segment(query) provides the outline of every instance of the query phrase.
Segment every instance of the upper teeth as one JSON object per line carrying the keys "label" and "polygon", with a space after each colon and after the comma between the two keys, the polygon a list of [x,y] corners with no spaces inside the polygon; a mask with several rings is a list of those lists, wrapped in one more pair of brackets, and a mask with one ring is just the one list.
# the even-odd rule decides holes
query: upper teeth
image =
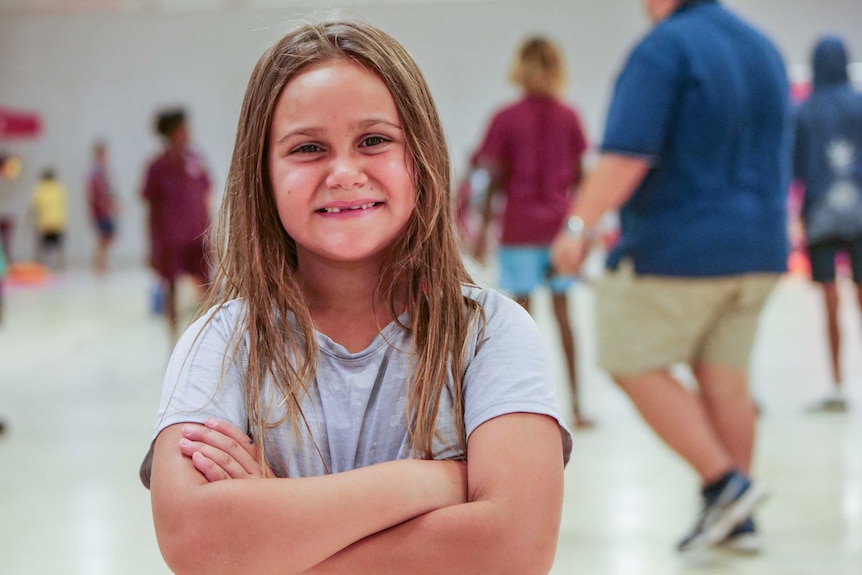
{"label": "upper teeth", "polygon": [[333,207],[328,207],[322,208],[322,211],[326,213],[339,213],[345,211],[364,210],[376,205],[376,202],[372,202],[357,206],[343,208]]}

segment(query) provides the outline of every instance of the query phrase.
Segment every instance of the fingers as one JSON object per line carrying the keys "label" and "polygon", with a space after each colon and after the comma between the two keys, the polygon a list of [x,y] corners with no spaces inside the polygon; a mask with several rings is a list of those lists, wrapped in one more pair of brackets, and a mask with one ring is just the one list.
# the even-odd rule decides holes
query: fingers
{"label": "fingers", "polygon": [[179,444],[180,450],[183,455],[190,457],[195,465],[210,481],[224,479],[234,479],[247,478],[251,476],[230,454],[205,443],[193,441],[184,437]]}
{"label": "fingers", "polygon": [[585,256],[587,247],[585,242],[582,238],[563,235],[554,241],[551,250],[552,265],[557,274],[562,275],[576,275],[579,270]]}
{"label": "fingers", "polygon": [[244,432],[235,426],[225,421],[214,418],[208,418],[204,424],[206,428],[216,431],[233,440],[247,451],[250,455],[256,459],[258,455],[257,447],[252,443],[252,439]]}
{"label": "fingers", "polygon": [[[258,449],[252,445],[249,438],[234,428],[230,435],[211,427],[194,424],[188,424],[183,427],[183,438],[180,443],[180,449],[183,454],[190,457],[199,452],[209,460],[219,467],[231,478],[263,477],[263,472],[258,461]],[[218,427],[225,432],[229,431],[223,421],[223,425]],[[245,437],[244,441],[239,434]]]}
{"label": "fingers", "polygon": [[225,470],[220,467],[213,461],[199,451],[192,453],[191,459],[197,470],[210,482],[213,482],[232,478]]}

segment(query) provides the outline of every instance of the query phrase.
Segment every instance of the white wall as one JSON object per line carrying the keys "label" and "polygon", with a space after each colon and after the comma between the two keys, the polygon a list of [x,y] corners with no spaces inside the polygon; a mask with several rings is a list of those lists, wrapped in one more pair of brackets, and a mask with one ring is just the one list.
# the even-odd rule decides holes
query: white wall
{"label": "white wall", "polygon": [[[44,134],[35,141],[0,142],[0,151],[21,154],[27,170],[16,184],[0,183],[0,213],[14,214],[18,222],[12,250],[15,259],[29,259],[33,252],[32,220],[28,219],[27,198],[42,166],[53,165],[70,190],[71,212],[67,249],[71,262],[87,262],[95,240],[89,224],[83,187],[94,137],[105,137],[111,146],[114,180],[123,201],[120,231],[113,255],[115,264],[143,261],[146,252],[142,207],[137,197],[142,168],[160,146],[150,129],[153,111],[164,104],[183,104],[189,109],[195,145],[208,159],[219,192],[223,184],[233,143],[236,118],[250,69],[264,48],[278,38],[294,19],[317,15],[314,9],[295,6],[283,9],[59,15],[49,16],[0,15],[0,105],[37,111],[44,119]],[[648,28],[639,0],[494,0],[467,2],[364,3],[348,12],[376,24],[395,36],[412,52],[426,73],[446,128],[456,168],[460,170],[469,151],[475,145],[493,108],[516,95],[504,78],[515,46],[528,33],[546,33],[562,44],[571,73],[567,98],[582,111],[592,141],[598,140],[613,80],[631,44]],[[825,32],[839,33],[847,39],[851,54],[862,55],[862,1],[853,0],[725,0],[725,4],[744,15],[775,39],[789,64],[804,62],[816,37]]]}

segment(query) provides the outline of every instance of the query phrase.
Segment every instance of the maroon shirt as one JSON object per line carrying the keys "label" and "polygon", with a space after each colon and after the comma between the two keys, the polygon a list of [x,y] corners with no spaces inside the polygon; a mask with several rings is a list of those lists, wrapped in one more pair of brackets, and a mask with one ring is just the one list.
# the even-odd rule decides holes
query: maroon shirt
{"label": "maroon shirt", "polygon": [[107,172],[101,164],[95,164],[91,172],[88,183],[89,201],[91,214],[94,220],[99,221],[112,218],[114,214],[114,198],[112,189]]}
{"label": "maroon shirt", "polygon": [[158,268],[164,259],[165,252],[186,250],[190,245],[204,242],[209,224],[208,198],[210,186],[210,180],[203,162],[197,154],[188,150],[181,153],[166,151],[152,162],[147,171],[142,195],[149,204],[149,221],[152,263]]}
{"label": "maroon shirt", "polygon": [[570,206],[572,192],[581,175],[581,163],[587,144],[580,120],[575,110],[556,99],[542,96],[528,96],[502,109],[495,114],[483,142],[472,158],[475,163],[488,163],[499,169],[507,199],[501,230],[501,244],[506,245],[548,245],[554,239]]}

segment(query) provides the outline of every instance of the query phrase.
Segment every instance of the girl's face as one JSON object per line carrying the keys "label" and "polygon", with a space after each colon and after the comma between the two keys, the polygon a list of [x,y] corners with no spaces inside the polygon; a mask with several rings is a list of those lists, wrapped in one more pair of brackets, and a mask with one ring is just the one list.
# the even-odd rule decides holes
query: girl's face
{"label": "girl's face", "polygon": [[405,137],[394,100],[382,80],[356,63],[340,58],[310,67],[292,79],[285,87],[276,105],[271,128],[268,156],[270,178],[281,223],[296,244],[300,266],[313,261],[367,263],[378,264],[382,255],[403,230],[414,208],[416,193]]}

